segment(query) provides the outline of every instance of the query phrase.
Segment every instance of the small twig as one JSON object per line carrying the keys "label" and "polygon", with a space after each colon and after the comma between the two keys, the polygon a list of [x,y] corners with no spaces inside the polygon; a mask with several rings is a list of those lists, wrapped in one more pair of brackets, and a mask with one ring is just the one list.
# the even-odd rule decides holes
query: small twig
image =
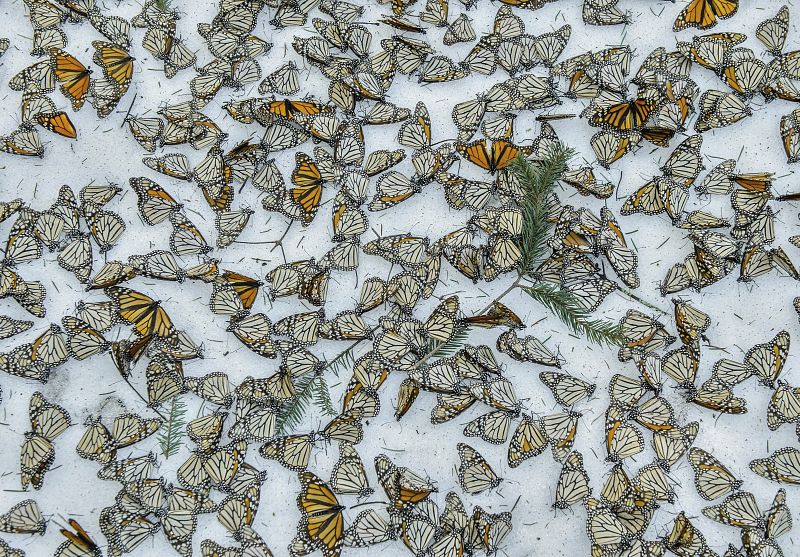
{"label": "small twig", "polygon": [[167,417],[158,410],[150,405],[150,401],[142,395],[130,381],[128,378],[123,376],[122,378],[139,398],[146,404],[148,408],[160,416],[162,419],[167,420]]}
{"label": "small twig", "polygon": [[670,314],[663,310],[652,303],[647,301],[630,290],[619,285],[617,287],[617,291],[621,294],[628,297],[657,312],[665,316]]}

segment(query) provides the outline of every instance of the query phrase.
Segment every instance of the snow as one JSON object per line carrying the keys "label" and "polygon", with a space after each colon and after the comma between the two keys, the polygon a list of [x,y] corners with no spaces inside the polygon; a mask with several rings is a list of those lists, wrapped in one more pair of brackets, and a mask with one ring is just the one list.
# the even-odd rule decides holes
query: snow
{"label": "snow", "polygon": [[[33,556],[49,555],[63,539],[56,527],[75,517],[98,541],[103,540],[96,522],[101,508],[112,504],[119,485],[97,479],[98,464],[79,458],[74,450],[88,416],[103,416],[106,423],[124,410],[155,417],[122,380],[107,355],[79,362],[73,360],[57,369],[45,385],[3,374],[0,430],[6,450],[0,452],[0,511],[33,496],[50,522],[45,536],[3,535],[7,542]],[[393,374],[381,389],[382,412],[365,427],[365,440],[357,447],[376,493],[369,500],[383,500],[371,462],[379,452],[437,482],[439,506],[450,489],[459,493],[469,509],[476,504],[494,513],[513,509],[513,530],[501,547],[506,556],[589,554],[584,511],[579,504],[565,512],[550,509],[560,468],[547,452],[511,470],[506,463],[506,448],[463,437],[463,424],[481,414],[478,405],[448,424],[432,426],[428,417],[436,396],[424,392],[402,422],[394,420],[393,407],[402,374]],[[212,214],[197,187],[156,174],[140,162],[145,153],[121,123],[134,96],[132,115],[153,115],[163,103],[188,100],[189,69],[166,81],[158,63],[141,46],[142,29],[133,29],[132,53],[137,59],[133,85],[112,116],[99,121],[90,106],[70,115],[79,132],[76,142],[41,131],[47,154],[40,160],[0,154],[0,200],[24,197],[37,210],[50,205],[65,182],[76,191],[90,182],[119,184],[125,193],[107,207],[123,216],[128,228],[119,244],[105,256],[117,260],[167,247],[168,223],[151,228],[141,222],[128,178],[148,176],[178,197],[210,243],[216,237]],[[790,278],[771,273],[749,284],[736,282],[734,274],[701,292],[685,291],[681,296],[713,317],[698,376],[704,379],[721,356],[740,360],[751,345],[769,340],[781,329],[798,334],[798,318],[790,303],[800,290]],[[594,398],[582,404],[576,448],[582,453],[596,494],[610,470],[602,443],[608,381],[614,373],[636,374],[634,364],[618,362],[615,350],[592,345],[572,335],[542,307],[516,291],[503,300],[529,325],[519,336],[532,334],[560,352],[568,372],[599,385]],[[701,422],[695,445],[713,453],[753,491],[762,509],[768,508],[779,486],[750,472],[748,462],[798,442],[790,425],[771,433],[765,426],[770,391],[750,380],[736,390],[748,403],[747,415],[719,415],[681,401],[677,392],[666,389],[680,423]],[[669,268],[690,252],[692,242],[664,216],[618,216],[623,200],[657,172],[672,149],[657,149],[647,144],[597,176],[618,185],[608,203],[639,256],[640,296],[669,313],[673,304],[658,294],[658,285]],[[205,358],[186,363],[186,375],[197,376],[224,370],[236,384],[249,375],[264,377],[276,371],[279,360],[265,360],[247,350],[226,330],[227,322],[208,311],[209,286],[199,282],[167,283],[137,277],[129,286],[160,297],[176,325],[205,346]],[[527,32],[540,34],[571,23],[573,36],[561,58],[624,43],[634,48],[633,69],[657,45],[672,49],[676,40],[690,40],[693,32],[672,33],[672,21],[685,3],[622,1],[622,8],[631,10],[631,26],[591,27],[582,24],[580,2],[554,2],[537,11],[514,10],[525,20]],[[704,134],[702,151],[707,169],[727,158],[736,158],[738,172],[775,172],[777,192],[798,191],[794,168],[787,166],[778,129],[779,118],[795,108],[788,102],[754,100],[753,115],[736,125]],[[20,492],[18,448],[29,428],[28,401],[35,390],[69,410],[74,425],[56,440],[56,460],[40,492]],[[260,456],[252,444],[246,461],[268,472],[254,528],[277,555],[285,555],[300,516],[294,502],[300,486],[295,474]],[[213,253],[224,267],[258,278],[285,260],[268,242],[282,235],[287,219],[262,210],[254,188],[247,188],[234,200],[234,206],[256,210],[239,243]],[[463,224],[468,215],[447,208],[440,187],[432,185],[405,203],[381,213],[369,213],[370,229],[364,238],[407,232],[435,239]],[[411,109],[421,99],[432,113],[434,142],[454,138],[456,132],[450,117],[451,107],[507,77],[500,69],[495,75],[420,87],[413,78],[398,75],[388,100]],[[88,292],[49,255],[18,270],[26,280],[41,280],[47,288],[47,316],[22,335],[0,342],[0,351],[34,339],[49,323],[74,312],[77,301],[104,301],[102,292]],[[0,63],[2,102],[0,129],[7,133],[18,125],[20,94],[7,88],[8,78],[35,60],[28,54],[31,31],[23,0],[12,0],[0,6],[0,33],[13,44]],[[652,540],[668,532],[675,515],[683,509],[719,554],[738,539],[738,531],[703,518],[690,464],[684,458],[670,473],[678,496],[676,505],[662,504],[645,537]],[[301,68],[302,93],[324,96],[328,83],[290,48],[293,35],[310,35],[312,26],[274,31],[264,10],[254,33],[275,45],[259,62],[265,76],[290,59]],[[475,286],[445,263],[435,297],[421,303],[415,314],[425,317],[442,298],[458,293],[464,314],[474,313],[510,284],[511,276]],[[287,261],[322,256],[331,246],[329,217],[333,187],[327,189],[318,216],[308,229],[294,224],[283,244]],[[504,480],[498,489],[476,496],[463,495],[458,485],[456,444],[463,440],[479,450]],[[539,416],[560,410],[537,376],[543,368],[498,355],[526,411]],[[361,282],[369,276],[387,277],[390,266],[378,258],[364,256],[357,273],[334,272],[325,312],[329,316],[354,306]],[[210,22],[217,10],[216,3],[173,0],[182,15],[177,31],[198,54],[198,66],[212,59],[196,31],[198,22]],[[756,25],[779,10],[779,1],[743,2],[737,15],[713,30],[739,30],[751,36],[744,46],[763,52],[754,35]],[[255,82],[244,91],[225,89],[202,111],[229,132],[227,148],[261,130],[234,122],[221,106],[227,99],[258,95]],[[576,160],[594,161],[589,139],[594,132],[582,118],[552,122],[561,139],[580,152]],[[800,232],[796,204],[774,203],[778,241],[797,264],[800,254],[785,239]],[[172,482],[189,449],[165,460],[154,436],[121,452],[120,456],[159,454],[159,473]],[[69,52],[88,64],[92,41],[102,38],[89,25],[66,25]],[[274,322],[287,314],[314,309],[293,297],[272,302],[262,293],[253,311],[265,311]],[[234,545],[213,514],[200,515],[193,551],[207,538]],[[615,292],[599,309],[596,316],[616,321],[630,308],[651,311]],[[326,479],[339,455],[336,446],[317,445],[308,468]],[[366,129],[367,153],[379,148],[396,149],[396,125]],[[482,1],[469,13],[478,36],[489,32],[499,4]],[[700,199],[693,191],[689,206],[732,218],[727,198]],[[520,112],[515,128],[518,142],[537,136],[536,112]],[[135,556],[174,554],[160,532],[131,554]],[[559,195],[564,202],[599,210],[603,203],[565,188]],[[105,12],[129,18],[141,10],[137,2],[106,2]],[[725,87],[709,72],[695,66],[691,75],[703,89]],[[320,357],[333,358],[347,344],[325,341],[311,349]],[[493,345],[500,330],[473,330],[469,343]],[[337,406],[350,377],[326,376]],[[785,555],[799,554],[797,528],[779,540]],[[184,395],[191,418],[211,411],[196,396]],[[646,431],[647,450],[625,464],[632,471],[654,458]],[[13,300],[5,299],[0,311],[18,319],[30,318]],[[294,164],[293,150],[274,154],[286,178]],[[792,347],[784,379],[797,383],[797,347]],[[546,112],[579,114],[585,103],[566,101]],[[180,151],[196,165],[205,154],[183,147],[159,149],[156,154]],[[378,547],[385,557],[409,554],[400,541]],[[375,21],[390,8],[369,4],[362,21]],[[793,12],[787,48],[797,48],[798,15]],[[472,45],[459,44],[442,51],[455,59],[463,57]],[[789,485],[787,501],[796,519],[800,495]],[[310,415],[303,431],[321,428],[327,418]],[[433,29],[425,38],[440,48],[443,29]],[[144,389],[144,364],[134,371],[134,383]],[[450,21],[463,11],[460,2],[452,0]],[[50,96],[65,111],[68,103],[57,91]],[[383,26],[369,26],[377,38],[390,32]],[[344,511],[348,524],[362,508]],[[475,172],[465,163],[458,169],[468,176]],[[348,507],[357,504],[356,498],[342,497]],[[369,551],[345,549],[345,556]],[[410,158],[397,169],[410,170]],[[674,333],[670,316],[662,319]],[[12,218],[0,227],[7,234]]]}

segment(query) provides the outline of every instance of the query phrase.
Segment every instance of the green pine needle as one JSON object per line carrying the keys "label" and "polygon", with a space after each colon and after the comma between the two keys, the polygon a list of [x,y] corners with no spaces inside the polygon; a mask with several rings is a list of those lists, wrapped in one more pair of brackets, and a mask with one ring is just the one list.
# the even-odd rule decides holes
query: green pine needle
{"label": "green pine needle", "polygon": [[620,326],[615,323],[600,319],[593,319],[590,313],[583,308],[569,291],[548,283],[540,282],[533,285],[522,288],[528,295],[543,305],[555,315],[574,333],[585,336],[588,340],[596,344],[604,344],[608,346],[621,346],[623,342]]}
{"label": "green pine needle", "polygon": [[450,357],[460,350],[467,342],[469,335],[470,327],[463,327],[456,330],[453,335],[448,341],[441,343],[431,339],[428,346],[428,352],[425,359]]}
{"label": "green pine needle", "polygon": [[523,188],[525,195],[521,203],[523,222],[523,229],[520,244],[522,258],[519,273],[527,276],[533,271],[544,254],[549,236],[550,224],[547,219],[553,208],[554,198],[551,194],[567,166],[575,151],[561,143],[556,143],[550,147],[544,158],[534,163],[520,155],[510,163],[510,168]]}
{"label": "green pine needle", "polygon": [[355,363],[355,358],[353,354],[354,349],[356,348],[361,341],[358,341],[353,343],[345,350],[340,353],[324,366],[323,371],[331,370],[337,378],[342,370],[352,369]]}
{"label": "green pine needle", "polygon": [[171,7],[171,0],[156,0],[155,5],[159,10],[163,12],[167,12],[170,11]]}
{"label": "green pine needle", "polygon": [[183,436],[186,423],[186,418],[187,408],[185,402],[177,396],[172,399],[167,422],[159,427],[158,440],[162,453],[166,459],[177,454],[183,444]]}
{"label": "green pine needle", "polygon": [[296,395],[282,407],[276,418],[276,430],[279,435],[284,435],[296,429],[302,424],[307,413],[312,406],[317,408],[326,415],[333,416],[337,413],[333,406],[327,384],[323,376],[319,374],[311,374],[300,377],[295,384]]}

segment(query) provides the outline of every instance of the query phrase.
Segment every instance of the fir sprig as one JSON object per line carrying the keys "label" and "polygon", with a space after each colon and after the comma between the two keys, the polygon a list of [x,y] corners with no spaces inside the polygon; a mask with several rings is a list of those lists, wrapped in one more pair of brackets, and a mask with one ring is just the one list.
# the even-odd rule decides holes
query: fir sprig
{"label": "fir sprig", "polygon": [[445,358],[453,355],[461,349],[466,343],[469,337],[469,327],[462,327],[455,330],[452,337],[448,340],[442,343],[431,339],[428,345],[427,359],[434,358]]}
{"label": "fir sprig", "polygon": [[171,456],[177,454],[183,444],[183,436],[186,424],[186,420],[187,408],[185,403],[178,395],[172,399],[169,413],[166,423],[163,423],[159,429],[158,440],[162,453],[167,459]]}
{"label": "fir sprig", "polygon": [[534,280],[531,275],[544,258],[551,227],[548,217],[554,210],[555,198],[552,193],[575,151],[560,143],[555,143],[541,160],[532,162],[519,155],[511,164],[511,170],[518,179],[525,194],[521,204],[523,226],[520,244],[522,258],[519,274],[533,281],[532,285],[522,287],[523,291],[543,305],[555,315],[573,332],[585,336],[589,341],[597,344],[618,345],[623,343],[618,325],[601,319],[593,319],[570,292],[560,287]]}
{"label": "fir sprig", "polygon": [[310,407],[319,408],[324,414],[332,416],[336,414],[330,395],[327,383],[320,373],[301,376],[295,383],[295,395],[280,410],[276,418],[276,430],[278,434],[282,435],[299,427],[302,423]]}
{"label": "fir sprig", "polygon": [[167,12],[170,11],[171,7],[171,0],[156,0],[155,5],[159,10],[163,12]]}
{"label": "fir sprig", "polygon": [[520,155],[509,164],[511,170],[520,183],[525,195],[520,204],[523,220],[522,236],[520,242],[522,258],[519,270],[520,275],[529,275],[537,266],[545,251],[549,235],[550,224],[547,219],[554,208],[555,199],[552,193],[559,179],[565,170],[574,151],[561,143],[556,143],[548,149],[546,156],[534,163]]}
{"label": "fir sprig", "polygon": [[604,344],[610,346],[620,346],[623,341],[621,330],[618,324],[605,320],[592,318],[590,313],[583,308],[569,291],[552,284],[542,282],[538,282],[530,286],[521,287],[524,292],[544,306],[555,315],[574,333],[585,336],[588,340],[596,344]]}

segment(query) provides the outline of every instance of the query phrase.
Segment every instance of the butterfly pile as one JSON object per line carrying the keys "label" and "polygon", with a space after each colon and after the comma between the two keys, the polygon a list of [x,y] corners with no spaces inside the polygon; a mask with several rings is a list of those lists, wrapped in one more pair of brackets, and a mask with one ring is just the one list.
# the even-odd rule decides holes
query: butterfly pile
{"label": "butterfly pile", "polygon": [[8,448],[0,457],[0,557],[160,555],[238,557],[371,554],[426,557],[569,555],[600,557],[789,557],[800,542],[792,523],[800,504],[800,387],[794,370],[800,313],[800,190],[793,175],[800,156],[800,50],[797,16],[789,5],[721,0],[634,3],[630,0],[266,0],[172,1],[18,0],[0,7],[0,84],[6,109],[0,117],[0,431]]}

